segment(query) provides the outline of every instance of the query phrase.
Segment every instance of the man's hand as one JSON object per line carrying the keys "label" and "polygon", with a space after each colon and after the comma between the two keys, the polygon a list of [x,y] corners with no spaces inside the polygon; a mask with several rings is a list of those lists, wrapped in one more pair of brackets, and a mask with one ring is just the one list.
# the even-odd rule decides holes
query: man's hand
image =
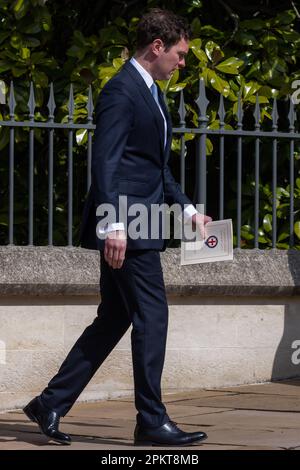
{"label": "man's hand", "polygon": [[205,240],[207,237],[207,235],[205,227],[206,223],[213,221],[211,220],[213,219],[209,216],[198,213],[192,216],[192,227],[194,232],[197,228],[200,232],[201,237]]}
{"label": "man's hand", "polygon": [[121,230],[109,232],[106,237],[105,242],[104,256],[107,263],[114,269],[120,269],[122,266],[125,258],[125,254],[127,243],[125,231]]}

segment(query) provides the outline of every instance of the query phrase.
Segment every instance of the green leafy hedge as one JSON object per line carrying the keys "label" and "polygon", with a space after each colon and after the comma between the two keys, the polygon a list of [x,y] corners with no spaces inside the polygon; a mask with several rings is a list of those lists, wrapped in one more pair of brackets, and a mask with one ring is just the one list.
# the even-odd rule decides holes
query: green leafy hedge
{"label": "green leafy hedge", "polygon": [[[263,129],[269,129],[273,97],[279,100],[283,114],[287,112],[285,97],[292,92],[291,83],[300,78],[299,63],[300,48],[299,19],[295,10],[290,7],[290,2],[273,2],[273,9],[268,11],[268,2],[253,2],[253,10],[233,0],[228,2],[191,0],[158,2],[154,1],[131,2],[129,6],[117,1],[90,2],[86,4],[77,0],[64,2],[40,0],[0,0],[1,29],[0,34],[0,78],[8,89],[9,81],[14,80],[16,100],[16,120],[28,118],[28,103],[30,81],[34,81],[36,104],[35,119],[43,121],[48,117],[47,105],[50,82],[54,82],[56,107],[55,120],[66,121],[69,86],[73,82],[75,97],[75,123],[85,122],[87,117],[86,107],[88,86],[92,84],[94,101],[104,85],[118,70],[134,50],[135,27],[142,9],[148,6],[164,6],[185,15],[190,21],[194,35],[185,70],[174,74],[170,81],[160,84],[167,97],[174,122],[178,124],[179,91],[184,90],[188,126],[198,126],[198,109],[196,102],[199,78],[204,78],[210,103],[208,109],[208,127],[216,130],[219,126],[218,111],[220,93],[225,99],[225,128],[234,128],[236,124],[237,100],[240,92],[245,113],[244,124],[247,129],[253,129],[253,112],[257,93],[261,109],[261,124]],[[26,196],[28,192],[28,131],[17,128],[15,138],[15,177],[16,181],[15,204],[16,244],[27,244],[27,209]],[[47,134],[39,129],[36,133],[35,162],[35,244],[47,244]],[[55,228],[54,238],[56,244],[66,244],[66,209],[67,135],[62,131],[55,136],[55,186],[54,190]],[[74,144],[74,224],[76,241],[86,187],[86,133],[78,130]],[[9,136],[7,128],[0,127],[0,228],[0,243],[7,243],[8,205],[8,150]],[[251,247],[253,226],[253,192],[248,198],[246,189],[253,187],[254,149],[247,144],[245,154],[247,163],[243,168],[243,225],[249,229],[243,229],[243,246]],[[226,185],[226,215],[235,219],[236,177],[236,161],[233,140],[228,139],[225,164],[230,184]],[[214,139],[207,139],[208,169],[208,187],[212,189],[207,210],[216,218],[218,213],[215,179],[218,172],[217,143]],[[187,135],[187,192],[193,198],[196,153],[193,135]],[[284,146],[279,159],[278,185],[288,193],[288,148]],[[271,187],[271,160],[269,152],[261,167],[261,195],[264,200],[266,188]],[[269,247],[269,232],[264,221],[270,212],[262,205],[260,216],[261,227],[260,247]],[[285,206],[278,229],[278,243],[285,249],[286,217],[289,206]],[[179,140],[173,139],[173,171],[178,174]],[[8,106],[0,104],[0,120],[9,118]],[[298,247],[298,212],[296,212],[295,233]],[[296,176],[299,176],[299,164],[296,158]],[[295,147],[296,156],[299,152],[299,142]],[[282,124],[287,130],[288,124],[283,120]],[[282,195],[283,204],[289,204]]]}

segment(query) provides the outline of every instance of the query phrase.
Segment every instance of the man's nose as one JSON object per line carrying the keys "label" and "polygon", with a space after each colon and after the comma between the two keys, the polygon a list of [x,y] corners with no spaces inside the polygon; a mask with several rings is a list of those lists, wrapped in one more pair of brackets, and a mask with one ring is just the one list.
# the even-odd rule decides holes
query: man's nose
{"label": "man's nose", "polygon": [[181,58],[183,59],[180,59],[178,66],[181,68],[184,68],[185,66],[185,58]]}

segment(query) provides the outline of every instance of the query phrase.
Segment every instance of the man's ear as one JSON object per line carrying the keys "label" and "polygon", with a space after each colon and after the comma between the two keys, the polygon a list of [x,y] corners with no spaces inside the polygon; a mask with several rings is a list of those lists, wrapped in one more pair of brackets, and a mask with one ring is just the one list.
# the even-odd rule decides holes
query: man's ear
{"label": "man's ear", "polygon": [[163,42],[161,39],[156,39],[152,42],[151,49],[152,53],[156,55],[157,56],[159,55],[164,47],[164,43]]}

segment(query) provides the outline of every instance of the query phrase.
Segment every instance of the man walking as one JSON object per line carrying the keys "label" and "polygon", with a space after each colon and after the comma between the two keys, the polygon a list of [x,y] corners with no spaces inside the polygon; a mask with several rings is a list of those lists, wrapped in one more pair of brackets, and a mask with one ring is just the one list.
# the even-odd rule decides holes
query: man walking
{"label": "man walking", "polygon": [[[178,203],[182,209],[184,218],[190,218],[195,226],[202,230],[210,218],[198,213],[171,174],[168,165],[171,142],[171,121],[160,90],[154,80],[168,80],[175,70],[184,67],[190,33],[189,28],[184,19],[166,10],[154,9],[142,17],[137,30],[137,46],[135,56],[126,63],[120,72],[106,84],[101,93],[96,108],[96,126],[92,164],[92,183],[85,210],[82,237],[82,247],[99,248],[101,256],[101,277],[100,281],[101,303],[98,308],[97,317],[76,342],[59,370],[42,393],[23,408],[28,417],[39,424],[41,431],[50,438],[64,444],[72,442],[70,436],[59,431],[59,418],[67,413],[91,378],[132,324],[131,338],[137,420],[134,436],[135,445],[187,445],[207,438],[204,432],[186,433],[178,428],[168,416],[161,398],[161,377],[164,363],[168,318],[168,309],[159,252],[165,248],[164,236],[160,226],[158,237],[131,237],[119,203],[119,195],[126,196],[130,206],[141,202],[147,210],[148,234],[152,233],[150,211],[153,204]],[[116,211],[117,221],[106,224],[97,208],[109,203]]]}

